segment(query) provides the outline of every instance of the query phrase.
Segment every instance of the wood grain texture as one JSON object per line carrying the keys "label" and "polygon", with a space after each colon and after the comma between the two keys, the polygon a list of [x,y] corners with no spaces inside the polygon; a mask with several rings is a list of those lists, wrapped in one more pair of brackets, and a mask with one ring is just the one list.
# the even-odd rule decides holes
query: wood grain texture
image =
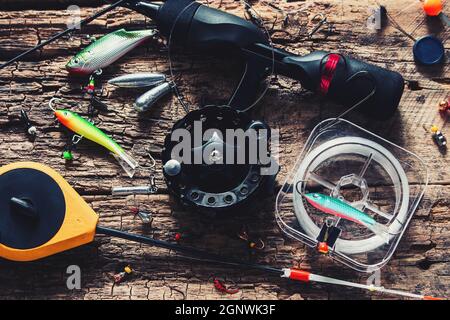
{"label": "wood grain texture", "polygon": [[[100,215],[101,225],[144,234],[160,239],[171,240],[176,232],[183,233],[182,243],[281,267],[293,265],[314,270],[318,273],[362,282],[367,277],[319,255],[299,243],[283,236],[274,219],[274,197],[268,198],[250,214],[212,222],[180,208],[168,194],[161,175],[160,151],[166,134],[175,121],[183,117],[183,109],[175,98],[165,98],[150,112],[140,116],[131,107],[136,94],[104,85],[104,101],[109,105],[109,112],[96,117],[96,123],[128,150],[132,151],[141,164],[150,164],[144,152],[149,148],[157,161],[157,180],[160,190],[157,195],[136,197],[136,203],[152,212],[155,218],[152,228],[147,229],[128,212],[134,198],[111,198],[111,186],[147,184],[148,172],[139,172],[131,182],[109,154],[91,143],[84,141],[78,146],[73,163],[66,163],[60,157],[67,136],[58,126],[47,104],[52,97],[57,96],[70,101],[81,101],[80,110],[86,110],[87,102],[81,99],[81,87],[87,80],[69,78],[63,68],[68,59],[88,43],[86,35],[99,36],[121,27],[139,29],[152,23],[143,16],[120,8],[93,22],[71,38],[62,39],[19,63],[0,71],[0,165],[23,160],[39,161],[51,166],[62,174]],[[382,286],[440,296],[450,296],[449,212],[450,184],[449,155],[439,153],[426,129],[434,123],[448,131],[448,127],[438,112],[437,103],[449,94],[450,83],[448,63],[442,68],[418,68],[413,62],[411,41],[389,25],[381,33],[367,30],[368,7],[375,2],[351,0],[295,1],[274,0],[270,2],[287,11],[294,11],[300,25],[282,29],[280,12],[259,1],[252,2],[271,30],[274,45],[303,55],[314,49],[337,51],[401,72],[406,80],[418,80],[423,89],[415,91],[406,89],[397,114],[390,120],[381,123],[357,114],[348,115],[350,120],[422,157],[429,167],[430,183],[422,208],[414,217],[392,260],[382,271]],[[387,299],[392,298],[349,289],[293,283],[256,272],[219,267],[184,259],[175,253],[99,236],[94,243],[38,262],[23,264],[0,261],[0,298],[7,299],[321,299]],[[280,129],[281,145],[280,159],[281,169],[277,181],[281,184],[292,167],[312,128],[322,120],[335,116],[345,109],[301,89],[299,83],[282,77],[269,80],[269,91],[251,114],[256,119],[264,119],[273,128]],[[65,27],[67,14],[59,8],[69,2],[51,0],[41,1],[45,10],[23,10],[30,1],[0,1],[0,60],[5,61]],[[177,56],[174,63],[184,72],[177,83],[190,104],[224,101],[230,94],[239,77],[239,70],[225,66],[208,57],[199,65],[189,66],[189,61]],[[159,41],[152,41],[105,70],[102,79],[106,80],[120,74],[147,71],[169,73],[167,52]],[[424,19],[419,7],[405,4],[416,1],[385,0],[386,8],[394,15],[404,9],[396,18],[399,24],[417,37],[433,32],[444,38],[448,37],[434,23]],[[306,22],[318,13],[323,13],[335,24],[336,32],[325,40],[320,33],[314,41],[297,41],[297,34],[313,28]],[[262,252],[252,253],[236,235],[243,223],[266,241],[266,247]],[[69,291],[66,287],[66,268],[74,263],[82,268],[82,290]],[[18,120],[21,107],[26,110],[38,129],[38,138],[34,141],[28,140]],[[236,295],[223,295],[212,287],[213,276],[236,282],[242,290]],[[113,285],[112,276],[123,263],[129,263],[135,270],[133,277],[121,285]],[[208,1],[213,6],[243,16],[243,8],[238,0]],[[86,16],[97,9],[82,7],[82,16]]]}

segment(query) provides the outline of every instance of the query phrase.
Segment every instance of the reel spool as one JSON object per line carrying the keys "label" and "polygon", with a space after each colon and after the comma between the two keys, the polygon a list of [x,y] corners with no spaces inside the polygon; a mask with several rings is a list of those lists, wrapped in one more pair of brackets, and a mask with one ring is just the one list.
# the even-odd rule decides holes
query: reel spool
{"label": "reel spool", "polygon": [[[277,173],[268,174],[264,170],[274,162],[268,154],[269,163],[263,163],[258,159],[252,159],[254,154],[259,154],[260,147],[269,150],[268,142],[270,135],[270,129],[264,122],[251,120],[247,114],[235,110],[229,107],[208,106],[199,110],[192,111],[174,125],[170,134],[166,137],[162,156],[164,176],[169,189],[185,206],[203,211],[211,212],[224,211],[244,206],[253,198],[265,195],[273,185]],[[254,138],[246,140],[244,144],[237,143],[236,139],[228,137],[228,130],[245,133]],[[186,148],[180,153],[180,132],[185,134],[187,141],[183,138],[181,142]],[[252,148],[254,143],[258,144],[258,150]]]}

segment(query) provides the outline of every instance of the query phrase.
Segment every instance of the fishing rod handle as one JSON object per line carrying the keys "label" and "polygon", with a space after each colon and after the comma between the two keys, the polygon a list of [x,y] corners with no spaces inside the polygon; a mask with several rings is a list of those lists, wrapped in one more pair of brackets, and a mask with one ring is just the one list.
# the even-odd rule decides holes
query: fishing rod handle
{"label": "fishing rod handle", "polygon": [[340,104],[349,108],[359,103],[358,109],[367,114],[379,119],[385,119],[394,114],[397,109],[404,90],[404,79],[400,74],[344,55],[322,51],[317,51],[304,56],[288,55],[282,59],[286,75],[300,81],[304,88],[321,94]]}
{"label": "fishing rod handle", "polygon": [[[167,37],[171,43],[177,43],[190,49],[202,52],[229,54],[236,52],[243,55],[246,60],[246,71],[240,84],[229,103],[231,107],[244,110],[255,102],[255,95],[261,82],[269,73],[275,63],[275,71],[300,81],[305,88],[320,93],[341,104],[350,107],[357,103],[361,104],[359,109],[377,118],[387,118],[393,114],[397,108],[404,89],[404,81],[401,74],[342,55],[318,51],[305,56],[298,56],[271,47],[268,37],[254,24],[237,16],[206,6],[192,0],[167,0],[161,6],[141,1],[136,4],[133,9],[155,19],[161,34]],[[270,60],[275,56],[275,61]],[[255,54],[255,50],[260,54]]]}
{"label": "fishing rod handle", "polygon": [[141,13],[151,18],[156,22],[158,29],[163,36],[167,37],[170,41],[194,50],[202,50],[219,52],[248,47],[255,43],[260,43],[269,44],[267,36],[254,24],[237,16],[202,4],[193,0],[167,0],[161,5],[157,5],[151,2],[142,1],[134,2],[129,8]]}

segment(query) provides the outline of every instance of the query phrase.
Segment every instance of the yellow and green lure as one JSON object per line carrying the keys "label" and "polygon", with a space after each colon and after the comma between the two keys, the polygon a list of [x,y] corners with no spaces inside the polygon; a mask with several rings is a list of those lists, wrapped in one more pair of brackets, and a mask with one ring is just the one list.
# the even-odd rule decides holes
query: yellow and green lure
{"label": "yellow and green lure", "polygon": [[104,147],[112,152],[112,153],[129,176],[133,177],[138,164],[131,156],[127,154],[123,148],[101,130],[85,119],[81,117],[76,113],[66,110],[56,110],[55,115],[60,123],[75,133]]}

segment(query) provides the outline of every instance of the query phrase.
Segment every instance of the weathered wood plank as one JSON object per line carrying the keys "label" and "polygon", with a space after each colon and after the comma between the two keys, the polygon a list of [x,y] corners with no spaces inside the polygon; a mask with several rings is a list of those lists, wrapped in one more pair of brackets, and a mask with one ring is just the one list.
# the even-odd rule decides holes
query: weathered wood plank
{"label": "weathered wood plank", "polygon": [[[100,215],[102,225],[150,235],[160,239],[172,239],[175,232],[183,233],[183,243],[279,266],[295,265],[316,270],[328,275],[364,282],[364,276],[318,255],[296,242],[283,237],[274,220],[274,197],[268,199],[251,215],[211,222],[182,210],[167,193],[160,171],[161,165],[159,154],[166,134],[176,120],[184,114],[178,101],[174,97],[163,100],[148,114],[139,116],[131,109],[135,94],[105,85],[105,99],[111,111],[97,117],[98,125],[134,154],[141,164],[147,164],[145,150],[149,148],[157,161],[157,182],[161,188],[158,195],[137,198],[137,203],[153,212],[155,219],[152,229],[146,229],[128,212],[133,198],[113,198],[109,195],[112,186],[147,184],[148,172],[140,172],[132,182],[127,178],[113,158],[92,143],[83,141],[75,152],[76,159],[68,165],[59,157],[67,136],[56,124],[47,103],[54,95],[72,101],[81,101],[81,87],[87,79],[70,79],[62,69],[69,58],[88,43],[85,35],[100,36],[119,27],[139,29],[150,26],[151,21],[125,9],[119,9],[94,22],[69,39],[64,39],[27,58],[23,62],[0,71],[0,165],[23,160],[37,160],[55,168],[76,188]],[[443,296],[449,296],[449,227],[447,219],[449,208],[450,185],[449,154],[439,154],[424,126],[445,125],[435,105],[448,95],[450,84],[448,63],[443,69],[422,70],[414,64],[411,51],[412,43],[390,25],[381,33],[370,32],[366,27],[368,3],[357,1],[310,1],[288,2],[277,0],[272,2],[285,11],[295,11],[302,24],[271,33],[275,45],[303,55],[313,49],[337,50],[401,72],[407,80],[418,80],[423,89],[415,91],[406,90],[397,115],[385,122],[378,122],[357,114],[349,115],[352,121],[417,154],[427,162],[430,172],[430,186],[421,210],[417,213],[391,262],[382,271],[383,286]],[[249,271],[239,271],[186,260],[174,253],[98,236],[95,243],[31,264],[0,262],[0,298],[103,299],[290,299],[388,298],[335,287],[301,285]],[[272,128],[280,130],[281,148],[279,183],[284,181],[313,127],[322,120],[335,116],[345,109],[301,90],[297,82],[281,77],[270,80],[268,93],[253,111],[253,117],[266,120]],[[46,11],[21,10],[29,1],[0,1],[0,20],[0,60],[4,61],[65,27],[67,16],[62,9],[68,2],[52,0],[41,2]],[[196,107],[201,101],[222,102],[230,95],[239,78],[238,66],[221,65],[211,57],[189,69],[190,60],[176,57],[174,63],[185,68],[178,83],[183,94]],[[157,71],[169,74],[167,54],[162,45],[152,41],[103,71],[105,80],[120,74],[141,71]],[[296,32],[310,30],[312,25],[305,22],[321,11],[335,24],[337,32],[325,40],[303,41],[297,39]],[[237,239],[236,234],[245,223],[266,241],[266,249],[252,257],[245,244]],[[28,141],[17,120],[21,108],[26,109],[38,128],[38,138],[33,142]],[[225,296],[215,291],[210,281],[216,275],[236,282],[242,290],[235,296]],[[76,264],[82,268],[82,291],[68,291],[65,284],[67,265]],[[395,19],[410,32],[424,19],[418,9],[411,6]],[[134,277],[122,285],[114,286],[110,277],[122,263],[130,263],[136,271]],[[256,0],[255,7],[270,27],[280,13]],[[242,4],[231,0],[209,2],[230,12],[243,16]],[[403,2],[390,0],[385,2],[389,11],[395,14],[404,8]],[[416,37],[436,30],[426,22],[413,32]],[[97,10],[83,7],[83,17]],[[279,18],[273,29],[281,29]],[[79,110],[87,110],[85,101]],[[84,1],[70,1],[85,5]]]}

